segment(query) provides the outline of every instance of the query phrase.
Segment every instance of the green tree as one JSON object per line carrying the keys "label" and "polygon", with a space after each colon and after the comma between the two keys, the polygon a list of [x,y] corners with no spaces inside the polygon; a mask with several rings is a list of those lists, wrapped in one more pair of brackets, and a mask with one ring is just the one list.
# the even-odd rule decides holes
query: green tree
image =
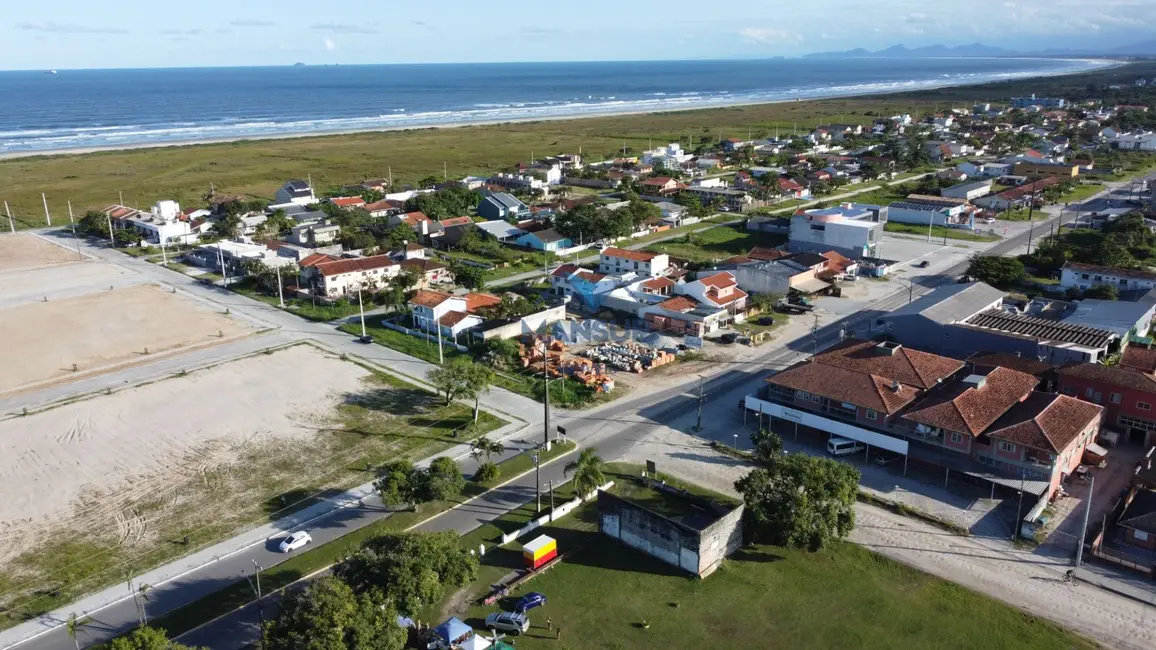
{"label": "green tree", "polygon": [[241,231],[241,217],[237,214],[225,214],[217,219],[210,228],[210,233],[215,237],[227,239],[231,239],[239,235]]}
{"label": "green tree", "polygon": [[854,466],[827,458],[800,454],[780,455],[768,467],[756,469],[735,483],[736,490],[743,495],[745,504],[745,531],[750,541],[815,551],[822,548],[832,537],[843,538],[854,528],[854,510],[860,473]]}
{"label": "green tree", "polygon": [[772,431],[765,429],[760,429],[759,431],[752,433],[750,437],[754,448],[754,454],[759,461],[765,464],[770,464],[783,454],[783,444],[779,435]]}
{"label": "green tree", "polygon": [[444,501],[456,496],[460,495],[465,486],[465,480],[457,461],[445,456],[439,456],[432,461],[429,467],[424,473],[423,492],[422,496],[425,501]]}
{"label": "green tree", "polygon": [[93,210],[88,210],[78,222],[78,229],[80,233],[101,238],[109,238],[108,219],[104,212]]}
{"label": "green tree", "polygon": [[477,578],[478,560],[461,548],[458,534],[449,531],[440,533],[407,533],[382,535],[365,540],[361,548],[337,564],[333,569],[334,575],[347,584],[358,594],[377,594],[381,600],[391,600],[402,615],[413,616],[441,600],[445,587],[461,587]]}
{"label": "green tree", "polygon": [[518,344],[513,339],[501,339],[495,338],[486,342],[485,349],[479,360],[487,366],[498,371],[511,369],[517,366],[519,354]]}
{"label": "green tree", "polygon": [[378,477],[373,484],[383,503],[394,506],[409,504],[416,504],[424,494],[424,473],[407,460],[395,460],[383,466],[378,472]]}
{"label": "green tree", "polygon": [[169,639],[164,629],[154,628],[145,625],[134,630],[129,634],[112,640],[108,646],[109,650],[208,650],[178,643]]}
{"label": "green tree", "polygon": [[506,447],[500,442],[489,439],[487,436],[480,436],[471,443],[471,455],[476,461],[489,463],[493,454],[502,454]]}
{"label": "green tree", "polygon": [[478,290],[483,288],[485,283],[483,268],[454,261],[450,266],[456,284],[471,290]]}
{"label": "green tree", "polygon": [[286,212],[284,209],[278,208],[271,213],[261,227],[262,231],[268,236],[274,237],[278,237],[286,235],[296,223]]}
{"label": "green tree", "polygon": [[566,475],[573,474],[575,489],[579,495],[587,495],[606,483],[605,473],[607,466],[604,460],[599,456],[594,448],[586,448],[580,453],[579,457],[565,466],[564,471]]}
{"label": "green tree", "polygon": [[406,224],[399,223],[384,232],[381,238],[381,246],[389,250],[397,250],[402,249],[410,242],[417,242],[418,238],[414,230]]}
{"label": "green tree", "polygon": [[346,250],[354,250],[373,249],[377,244],[377,240],[373,235],[363,230],[356,228],[342,228],[340,236],[340,242]]}
{"label": "green tree", "polygon": [[422,179],[418,182],[418,186],[422,189],[431,189],[435,187],[443,181],[435,176],[427,176]]}
{"label": "green tree", "polygon": [[487,388],[492,375],[484,374],[476,369],[484,367],[474,363],[468,357],[460,356],[452,359],[447,363],[431,371],[427,376],[429,383],[445,395],[447,405],[460,398],[465,399],[474,399]]}
{"label": "green tree", "polygon": [[71,640],[72,639],[77,650],[80,650],[79,634],[84,631],[84,629],[88,624],[92,623],[92,619],[86,616],[78,617],[76,613],[71,613],[65,623],[66,631]]}
{"label": "green tree", "polygon": [[1113,285],[1102,284],[1093,286],[1083,291],[1082,296],[1083,298],[1107,300],[1119,300],[1119,293],[1117,287]]}
{"label": "green tree", "polygon": [[1016,258],[996,256],[984,256],[976,254],[972,257],[969,264],[967,274],[979,280],[996,287],[1005,288],[1027,276],[1023,262]]}
{"label": "green tree", "polygon": [[357,594],[347,585],[337,578],[326,576],[313,581],[302,591],[290,594],[283,600],[276,618],[266,623],[263,631],[264,647],[268,650],[399,650],[405,646],[408,634],[397,623],[397,613],[392,603],[373,591]]}

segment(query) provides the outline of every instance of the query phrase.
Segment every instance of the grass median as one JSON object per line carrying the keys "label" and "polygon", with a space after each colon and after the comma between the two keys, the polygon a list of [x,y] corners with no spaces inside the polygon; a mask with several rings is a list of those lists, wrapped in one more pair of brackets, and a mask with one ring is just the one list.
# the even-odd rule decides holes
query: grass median
{"label": "grass median", "polygon": [[[461,496],[450,500],[425,503],[415,512],[398,512],[356,530],[340,538],[294,555],[285,561],[262,572],[261,579],[264,592],[269,593],[287,586],[309,575],[327,568],[358,548],[365,540],[377,535],[404,531],[479,496],[533,469],[533,461],[527,451],[498,464],[501,475],[489,483],[468,482]],[[212,594],[152,620],[150,626],[166,629],[171,639],[254,601],[252,589],[247,580],[240,580]],[[551,450],[541,454],[541,462],[547,463],[573,451],[577,447],[573,442],[555,444]]]}

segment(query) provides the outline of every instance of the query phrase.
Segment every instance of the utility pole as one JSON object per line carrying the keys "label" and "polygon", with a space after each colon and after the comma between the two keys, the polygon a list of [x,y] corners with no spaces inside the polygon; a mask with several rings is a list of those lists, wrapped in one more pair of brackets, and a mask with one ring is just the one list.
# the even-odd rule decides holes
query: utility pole
{"label": "utility pole", "polygon": [[275,267],[278,283],[278,288],[279,304],[282,309],[286,308],[283,297],[282,278],[281,277],[280,264]]}
{"label": "utility pole", "polygon": [[44,208],[47,223],[48,227],[52,225],[51,219],[46,199],[46,195],[42,192],[42,200]]}
{"label": "utility pole", "polygon": [[[361,288],[359,284],[357,293],[358,297],[361,329],[361,335],[363,339],[367,337],[366,325],[365,322],[363,305]],[[439,357],[441,350],[439,342]],[[280,289],[280,281],[279,283],[279,291]],[[280,278],[279,272],[278,277]],[[439,340],[440,342],[440,335]]]}
{"label": "utility pole", "polygon": [[549,449],[550,414],[548,362],[548,348],[545,337],[543,340],[543,375],[544,381],[543,385],[544,389],[544,423],[542,449]]}
{"label": "utility pole", "polygon": [[[444,361],[443,344],[441,332],[441,324],[435,320],[434,324],[437,328],[435,333],[438,343],[439,365],[444,365]],[[364,335],[364,319],[362,315],[363,337]]]}
{"label": "utility pole", "polygon": [[[260,572],[263,568],[254,560],[252,560],[255,570],[255,587],[253,581],[250,581],[250,585],[254,590],[257,596],[258,612],[258,616],[261,629],[264,629],[264,604],[262,598],[262,593],[260,585]],[[260,643],[261,648],[265,647],[262,634],[262,639]]]}
{"label": "utility pole", "polygon": [[702,417],[704,398],[704,379],[700,374],[699,379],[698,404],[697,405],[697,423],[695,428],[696,432],[701,432],[702,428]]}
{"label": "utility pole", "polygon": [[1093,491],[1094,487],[1094,476],[1089,476],[1089,489],[1085,504],[1085,509],[1078,548],[1075,563],[1075,568],[1079,568],[1082,563],[1082,557],[1092,502]]}
{"label": "utility pole", "polygon": [[16,231],[13,218],[7,201],[4,201],[4,205],[5,209],[9,222],[11,232],[15,233]]}
{"label": "utility pole", "polygon": [[552,480],[548,482],[549,487],[550,503],[550,507],[552,513],[554,509],[554,493],[553,482]]}
{"label": "utility pole", "polygon": [[1016,519],[1013,526],[1012,541],[1015,542],[1019,535],[1019,531],[1021,524],[1023,495],[1024,489],[1024,484],[1026,476],[1026,470],[1021,470],[1021,486],[1019,492],[1019,496]]}
{"label": "utility pole", "polygon": [[535,469],[535,481],[536,503],[536,512],[540,513],[541,509],[540,488],[540,456],[538,451],[537,451],[532,455],[532,459]]}
{"label": "utility pole", "polygon": [[387,166],[388,175],[389,189],[392,190],[393,188],[392,174],[392,170],[391,166]]}
{"label": "utility pole", "polygon": [[117,204],[124,207],[123,191],[118,191],[119,203]]}
{"label": "utility pole", "polygon": [[83,256],[81,252],[80,241],[74,220],[72,208],[70,200],[68,202],[68,210],[71,228],[76,243],[78,258],[78,260],[82,260]]}
{"label": "utility pole", "polygon": [[814,313],[814,321],[813,325],[811,329],[813,346],[813,350],[812,357],[817,356],[817,345],[818,341],[817,334],[819,330],[819,315]]}

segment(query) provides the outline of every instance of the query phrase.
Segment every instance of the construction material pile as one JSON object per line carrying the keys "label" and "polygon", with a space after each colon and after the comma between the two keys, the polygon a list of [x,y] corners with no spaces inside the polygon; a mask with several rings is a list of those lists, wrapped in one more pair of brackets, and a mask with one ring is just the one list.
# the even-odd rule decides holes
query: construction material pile
{"label": "construction material pile", "polygon": [[634,343],[626,343],[606,342],[590,348],[580,353],[585,357],[608,366],[614,369],[629,372],[638,373],[658,367],[674,361],[676,356],[665,351],[654,349]]}

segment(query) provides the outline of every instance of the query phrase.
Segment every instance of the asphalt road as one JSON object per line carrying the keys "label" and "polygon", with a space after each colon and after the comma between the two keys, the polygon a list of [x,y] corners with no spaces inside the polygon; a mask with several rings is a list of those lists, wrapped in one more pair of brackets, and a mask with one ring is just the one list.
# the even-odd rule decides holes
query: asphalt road
{"label": "asphalt road", "polygon": [[[811,335],[801,337],[775,348],[755,349],[739,363],[728,363],[704,383],[707,395],[722,395],[743,389],[753,393],[769,370],[789,366],[817,349],[823,349],[839,340],[842,330],[864,337],[875,318],[938,286],[952,282],[967,268],[961,263],[942,273],[917,279],[911,293],[901,290],[872,304],[871,308],[824,326]],[[696,379],[669,391],[614,402],[591,413],[560,414],[552,418],[553,423],[566,427],[570,437],[584,446],[595,446],[604,458],[617,458],[656,425],[670,423],[695,411],[698,407]],[[165,585],[164,589],[151,594],[147,607],[152,618],[234,583],[253,571],[253,561],[268,569],[287,558],[275,550],[275,542],[262,547],[253,547],[203,567]],[[430,531],[453,530],[463,534],[533,499],[534,478],[532,474],[433,520],[418,529]],[[179,638],[183,643],[219,649],[244,647],[256,641],[256,604],[220,618]],[[363,507],[338,510],[307,525],[316,545],[332,540],[389,515],[379,502],[369,499]],[[79,637],[83,646],[105,641],[127,631],[137,624],[137,611],[131,599],[98,611]],[[291,326],[325,337],[326,342],[356,351],[360,356],[385,356],[384,362],[397,353],[380,346],[358,346],[351,337],[319,324],[302,324],[297,317],[266,306],[270,317],[292,319]],[[63,626],[18,646],[38,650],[68,649],[74,647]],[[1002,254],[1027,243],[1028,233],[1007,239],[988,250],[989,254]],[[542,470],[542,481],[561,481],[563,463],[556,463]],[[703,407],[733,412],[737,405],[729,401]],[[1037,224],[1037,233],[1046,228],[1056,217]],[[525,408],[511,408],[533,421]],[[516,437],[540,439],[536,432]],[[471,460],[463,463],[466,473],[472,471]],[[275,603],[267,603],[266,615],[270,614]],[[406,358],[406,366],[414,365],[416,360]]]}

